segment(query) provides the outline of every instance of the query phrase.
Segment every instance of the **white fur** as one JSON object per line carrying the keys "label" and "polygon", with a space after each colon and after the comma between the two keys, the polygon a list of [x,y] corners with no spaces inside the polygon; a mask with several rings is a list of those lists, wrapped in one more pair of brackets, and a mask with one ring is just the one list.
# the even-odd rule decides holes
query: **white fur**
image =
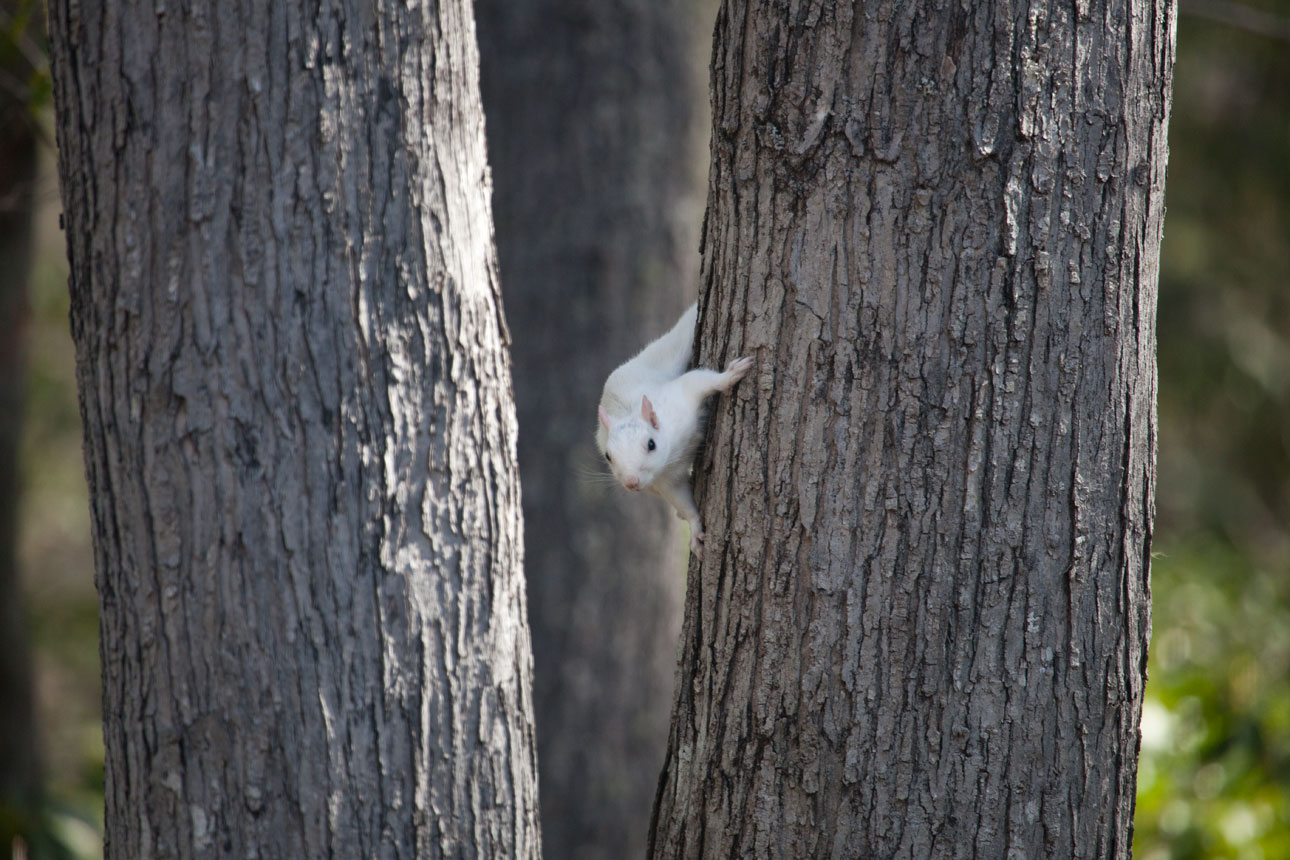
{"label": "white fur", "polygon": [[[752,358],[732,360],[724,372],[702,369],[687,371],[697,316],[697,305],[692,305],[671,329],[609,375],[602,393],[596,437],[601,456],[608,454],[610,468],[619,483],[631,491],[649,490],[666,499],[691,526],[691,551],[697,553],[705,534],[692,494],[690,473],[703,426],[703,405],[709,395],[728,390],[752,368]],[[648,448],[652,439],[654,450]]]}

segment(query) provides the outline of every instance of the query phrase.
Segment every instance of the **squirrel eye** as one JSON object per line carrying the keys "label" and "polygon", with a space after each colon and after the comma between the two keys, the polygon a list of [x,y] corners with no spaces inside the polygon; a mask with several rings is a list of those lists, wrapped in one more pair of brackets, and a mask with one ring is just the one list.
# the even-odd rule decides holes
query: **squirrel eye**
{"label": "squirrel eye", "polygon": [[653,451],[656,449],[656,445],[654,439],[649,439],[647,445],[647,451]]}
{"label": "squirrel eye", "polygon": [[605,458],[608,462],[612,463],[612,458],[609,452],[605,452]]}

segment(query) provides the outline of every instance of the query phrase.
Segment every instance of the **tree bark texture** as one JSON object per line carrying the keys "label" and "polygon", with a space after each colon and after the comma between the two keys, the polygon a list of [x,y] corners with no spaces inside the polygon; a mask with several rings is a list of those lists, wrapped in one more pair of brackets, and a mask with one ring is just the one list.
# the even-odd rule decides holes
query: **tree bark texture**
{"label": "tree bark texture", "polygon": [[701,34],[709,31],[713,9],[705,3],[628,0],[486,0],[478,4],[482,68],[503,290],[512,327],[526,531],[526,566],[533,641],[543,840],[548,856],[580,860],[640,857],[644,851],[649,812],[666,743],[684,579],[678,521],[660,501],[630,495],[612,485],[593,443],[595,408],[607,373],[675,321],[696,292],[698,230],[702,199]]}
{"label": "tree bark texture", "polygon": [[93,520],[104,679],[107,857],[538,857],[536,779],[513,404],[492,236],[473,18],[469,3],[323,3],[205,0],[194,3],[125,4],[52,2],[51,29],[72,311]]}
{"label": "tree bark texture", "polygon": [[1169,1],[1116,0],[1108,3],[855,4],[726,2],[719,14],[713,60],[714,126],[701,310],[704,365],[753,354],[759,366],[717,409],[699,487],[710,536],[688,582],[680,685],[651,837],[651,857],[984,858],[1129,857],[1149,618],[1149,566],[1156,434],[1155,315],[1175,9]]}

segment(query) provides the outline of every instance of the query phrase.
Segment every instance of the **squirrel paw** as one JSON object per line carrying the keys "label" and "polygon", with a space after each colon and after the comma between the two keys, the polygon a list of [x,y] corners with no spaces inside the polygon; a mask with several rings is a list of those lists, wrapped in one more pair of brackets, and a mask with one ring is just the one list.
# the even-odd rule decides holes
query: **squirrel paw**
{"label": "squirrel paw", "polygon": [[730,361],[726,368],[725,372],[728,379],[726,388],[732,386],[746,375],[754,367],[754,361],[752,357],[745,356]]}
{"label": "squirrel paw", "polygon": [[698,556],[700,548],[702,550],[703,539],[709,535],[703,529],[703,523],[699,521],[698,514],[695,514],[694,518],[686,517],[685,514],[677,513],[677,515],[690,524],[690,552],[691,556]]}
{"label": "squirrel paw", "polygon": [[692,523],[690,533],[690,551],[692,555],[699,555],[701,551],[701,543],[707,535],[701,527],[697,526]]}

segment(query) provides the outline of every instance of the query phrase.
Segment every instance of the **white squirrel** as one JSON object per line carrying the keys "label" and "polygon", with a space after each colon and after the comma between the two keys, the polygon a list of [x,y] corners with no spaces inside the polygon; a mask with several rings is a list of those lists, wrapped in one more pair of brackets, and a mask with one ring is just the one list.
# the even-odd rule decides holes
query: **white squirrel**
{"label": "white squirrel", "polygon": [[596,442],[618,482],[630,491],[651,490],[672,505],[680,518],[690,523],[690,550],[697,554],[705,534],[693,496],[690,474],[702,431],[704,401],[714,393],[729,390],[752,369],[753,359],[747,356],[731,361],[724,372],[700,368],[687,371],[697,318],[697,303],[687,310],[673,328],[609,374],[601,396]]}

